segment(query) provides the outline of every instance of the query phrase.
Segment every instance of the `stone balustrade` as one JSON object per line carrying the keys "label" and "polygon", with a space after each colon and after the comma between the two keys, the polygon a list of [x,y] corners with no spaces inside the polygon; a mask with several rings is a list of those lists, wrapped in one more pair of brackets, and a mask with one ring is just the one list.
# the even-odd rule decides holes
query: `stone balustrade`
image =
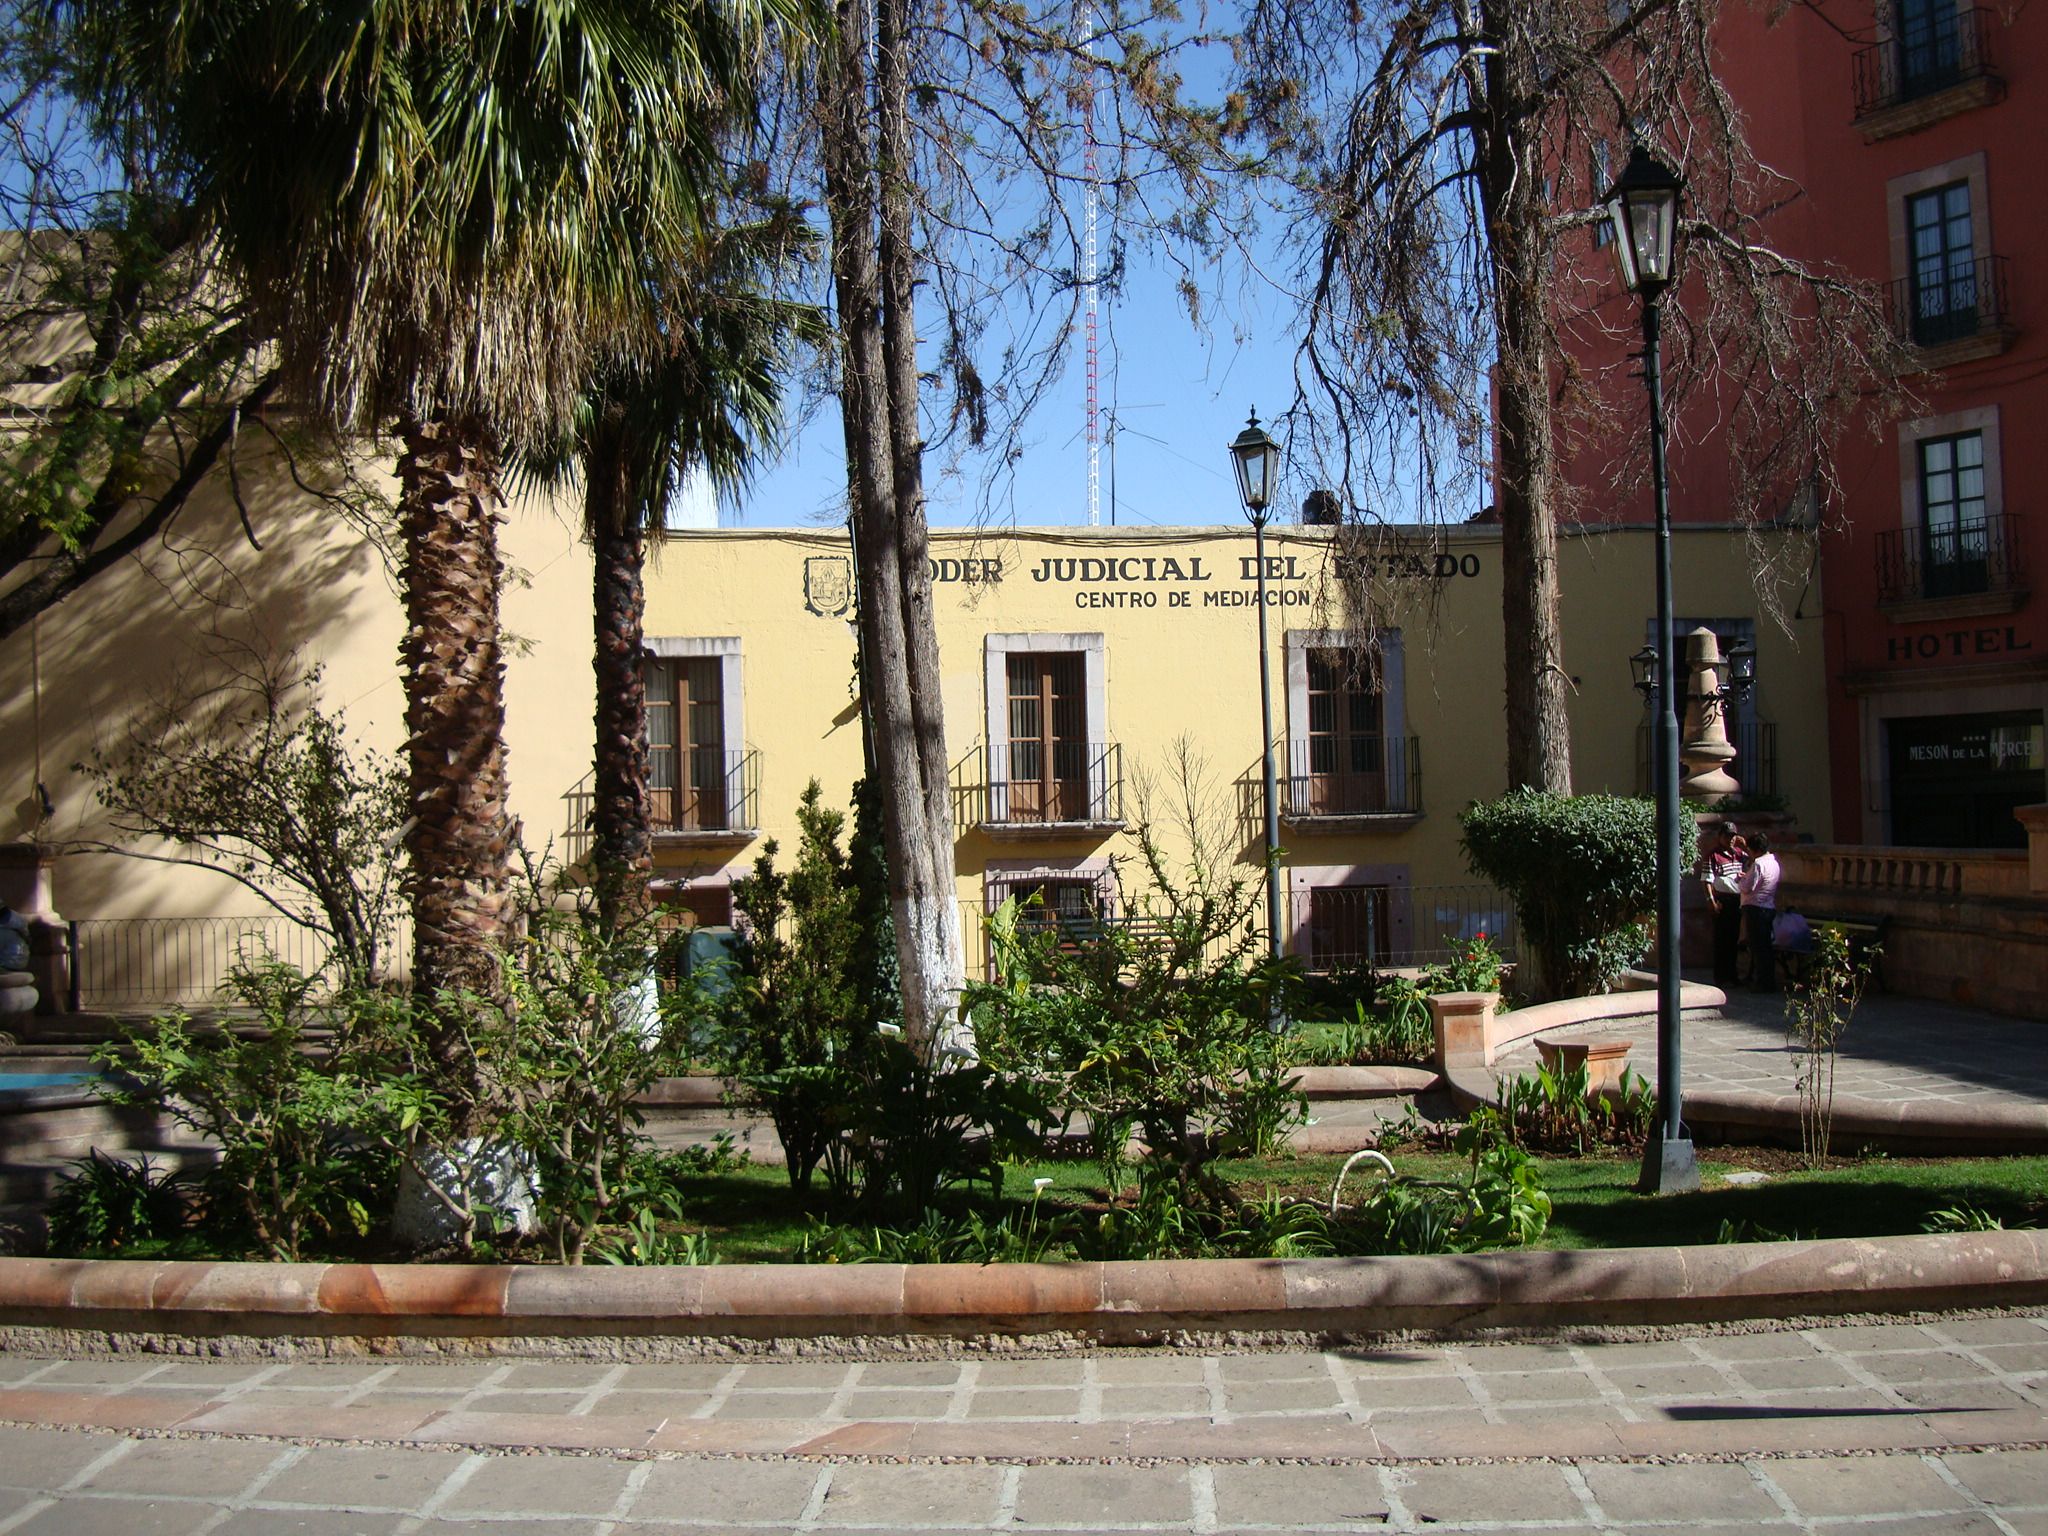
{"label": "stone balustrade", "polygon": [[2048,807],[2024,807],[2017,814],[2029,833],[2029,850],[1998,851],[1794,844],[1778,848],[1784,874],[1779,906],[1815,915],[1888,920],[1882,976],[1893,992],[2035,1018],[2048,991]]}

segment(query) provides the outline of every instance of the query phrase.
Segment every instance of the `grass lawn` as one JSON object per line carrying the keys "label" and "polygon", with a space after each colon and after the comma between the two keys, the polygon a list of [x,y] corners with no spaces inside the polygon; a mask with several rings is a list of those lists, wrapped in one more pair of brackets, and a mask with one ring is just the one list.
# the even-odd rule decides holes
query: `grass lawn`
{"label": "grass lawn", "polygon": [[[1737,1148],[1711,1151],[1701,1167],[1706,1188],[1695,1194],[1646,1197],[1633,1192],[1638,1165],[1633,1158],[1541,1159],[1542,1181],[1554,1204],[1551,1226],[1539,1247],[1562,1249],[1715,1243],[1725,1223],[1741,1226],[1743,1238],[1876,1236],[1921,1232],[1934,1212],[1967,1203],[2013,1226],[2048,1223],[2048,1158],[1843,1161],[1820,1171],[1798,1169],[1786,1157]],[[779,1167],[749,1166],[691,1181],[685,1219],[709,1232],[723,1262],[781,1262],[793,1258],[813,1223]],[[1093,1163],[1062,1161],[1013,1165],[1005,1173],[1006,1204],[1028,1206],[1034,1178],[1054,1181],[1041,1198],[1043,1212],[1084,1212],[1109,1198]],[[1220,1165],[1245,1196],[1282,1193],[1326,1205],[1342,1157],[1303,1157]],[[1395,1151],[1392,1159],[1401,1172],[1448,1179],[1463,1169],[1463,1160],[1447,1154]],[[1375,1179],[1371,1169],[1361,1164],[1346,1183],[1347,1204],[1366,1194]],[[1770,1170],[1763,1184],[1728,1185],[1726,1175],[1761,1164]],[[820,1193],[814,1191],[811,1210],[830,1218]]]}

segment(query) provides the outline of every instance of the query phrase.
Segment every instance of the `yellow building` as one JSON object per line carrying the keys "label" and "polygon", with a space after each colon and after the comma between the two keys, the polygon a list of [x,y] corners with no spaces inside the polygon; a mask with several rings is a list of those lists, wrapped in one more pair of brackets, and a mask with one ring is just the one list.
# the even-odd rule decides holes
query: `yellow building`
{"label": "yellow building", "polygon": [[[958,826],[957,867],[970,958],[980,955],[977,916],[1005,895],[1041,889],[1056,907],[1129,907],[1137,823],[1149,814],[1174,859],[1189,855],[1183,787],[1201,785],[1213,847],[1255,879],[1262,857],[1256,562],[1249,528],[936,530],[931,548]],[[1474,883],[1459,852],[1458,810],[1505,785],[1499,531],[1471,525],[1358,535],[1323,527],[1267,530],[1273,705],[1289,945],[1319,965],[1426,957],[1447,934],[1502,926],[1498,898]],[[61,850],[54,893],[62,915],[114,930],[149,919],[194,922],[261,911],[251,894],[218,875],[89,851],[119,840],[71,765],[118,737],[139,706],[203,688],[241,646],[323,665],[323,699],[364,739],[390,752],[400,743],[399,611],[386,566],[362,536],[306,504],[267,507],[255,549],[225,504],[191,511],[179,539],[109,573],[0,647],[4,807],[24,801],[40,771],[57,807],[42,836]],[[842,806],[863,766],[848,539],[833,530],[673,532],[652,546],[646,604],[662,891],[708,921],[726,918],[729,880],[746,872],[769,836],[794,852],[794,808],[809,778]],[[592,720],[590,565],[570,506],[524,505],[507,522],[508,733],[514,801],[529,843],[573,862],[584,841]],[[1758,622],[1750,551],[1736,531],[1686,529],[1675,534],[1679,614],[1757,645],[1759,690],[1733,771],[1746,787],[1780,793],[1809,828],[1829,824],[1818,619]],[[1562,573],[1577,788],[1636,793],[1643,712],[1627,663],[1650,635],[1651,535],[1619,528],[1566,538]],[[154,953],[104,965],[103,1002],[140,984],[113,971],[158,963]],[[142,949],[182,942],[168,925]]]}
{"label": "yellow building", "polygon": [[[1135,825],[1148,816],[1173,858],[1189,856],[1185,789],[1196,786],[1209,847],[1255,876],[1263,859],[1256,557],[1249,528],[935,531],[930,547],[956,805],[956,867],[971,960],[980,953],[976,919],[1005,896],[1041,892],[1050,906],[1080,913],[1134,904]],[[1358,532],[1311,526],[1268,529],[1266,569],[1287,944],[1317,967],[1428,958],[1450,932],[1501,931],[1508,920],[1496,895],[1475,884],[1459,853],[1459,810],[1505,787],[1499,530],[1474,526]],[[834,532],[724,530],[670,534],[649,573],[647,618],[658,800],[668,823],[656,851],[662,887],[708,922],[728,917],[727,882],[747,869],[765,836],[794,844],[793,807],[810,777],[842,806],[863,765],[848,540]],[[1680,622],[1756,644],[1760,689],[1736,732],[1738,780],[1784,797],[1812,824],[1825,825],[1827,780],[1821,730],[1776,732],[1772,720],[1819,722],[1823,701],[1817,622],[1757,623],[1750,553],[1734,531],[1685,530],[1675,537]],[[1620,529],[1571,537],[1564,545],[1565,654],[1573,670],[1576,787],[1637,793],[1644,713],[1627,661],[1649,639],[1653,542],[1646,530]]]}

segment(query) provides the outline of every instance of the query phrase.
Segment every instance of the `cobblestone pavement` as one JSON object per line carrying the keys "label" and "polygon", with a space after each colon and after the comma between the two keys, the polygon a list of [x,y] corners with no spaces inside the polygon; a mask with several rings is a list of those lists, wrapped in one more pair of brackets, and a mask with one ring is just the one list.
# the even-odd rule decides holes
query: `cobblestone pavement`
{"label": "cobblestone pavement", "polygon": [[[1923,1001],[1876,994],[1865,997],[1842,1039],[1835,1084],[1838,1096],[1885,1102],[2037,1105],[2048,1102],[2048,1054],[2034,1040],[2039,1024]],[[1724,1008],[1687,1010],[1683,1018],[1684,1078],[1687,1091],[1742,1090],[1767,1093],[1793,1093],[1798,1061],[1788,1044],[1782,996],[1733,993]],[[1656,1072],[1655,1023],[1647,1018],[1618,1028],[1611,1024],[1561,1032],[1583,1038],[1628,1038],[1635,1042],[1629,1065],[1654,1083]],[[1532,1070],[1538,1056],[1532,1041],[1505,1054],[1493,1070],[1505,1077]]]}
{"label": "cobblestone pavement", "polygon": [[689,1532],[1339,1532],[1835,1532],[1869,1536],[2048,1536],[2048,1313],[1770,1331],[1667,1333],[1632,1342],[1530,1341],[1233,1354],[1103,1352],[1018,1358],[705,1360],[655,1364],[499,1359],[293,1361],[0,1356],[0,1536],[637,1536]]}

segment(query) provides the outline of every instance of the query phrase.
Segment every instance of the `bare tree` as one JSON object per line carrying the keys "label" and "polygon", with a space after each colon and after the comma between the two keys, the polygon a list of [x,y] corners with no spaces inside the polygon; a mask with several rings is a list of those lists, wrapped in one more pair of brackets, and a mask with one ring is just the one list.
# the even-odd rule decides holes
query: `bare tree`
{"label": "bare tree", "polygon": [[263,538],[260,504],[244,496],[245,486],[272,486],[282,476],[380,540],[389,505],[358,473],[348,444],[279,409],[276,372],[263,356],[236,287],[223,279],[188,204],[160,169],[152,140],[132,136],[117,157],[88,132],[92,118],[74,89],[69,34],[45,5],[16,0],[0,7],[0,221],[10,233],[0,256],[0,381],[10,428],[0,448],[0,639],[109,569],[168,535],[202,484],[225,482],[252,544]]}
{"label": "bare tree", "polygon": [[403,773],[384,755],[352,745],[342,714],[320,707],[320,670],[252,644],[218,641],[205,683],[175,687],[131,720],[121,738],[79,764],[116,829],[133,839],[159,839],[171,849],[163,854],[127,843],[75,845],[213,870],[241,884],[274,910],[326,938],[337,978],[360,985],[379,981],[397,907],[398,845],[405,812]]}
{"label": "bare tree", "polygon": [[[1214,243],[1230,232],[1236,188],[1222,178],[1224,114],[1188,104],[1172,62],[1177,52],[1214,42],[1158,10],[1104,4],[840,0],[836,43],[812,85],[818,183],[830,224],[837,374],[857,572],[862,683],[883,821],[907,1028],[927,1044],[949,1016],[962,979],[950,782],[928,564],[925,502],[928,453],[981,458],[983,511],[997,508],[1027,420],[1070,354],[1081,298],[1074,213],[1088,175],[1081,148],[1093,113],[1101,141],[1092,176],[1115,229],[1159,233],[1167,255]],[[1108,285],[1121,269],[1119,242],[1112,240]]]}
{"label": "bare tree", "polygon": [[[1655,148],[1687,181],[1686,239],[1664,368],[1673,421],[1727,454],[1731,512],[1750,520],[1773,518],[1808,488],[1833,489],[1836,443],[1856,416],[1887,408],[1893,346],[1875,290],[1787,251],[1771,218],[1798,190],[1755,158],[1715,65],[1718,0],[1255,0],[1248,20],[1248,114],[1289,168],[1305,218],[1298,250],[1304,300],[1296,439],[1345,485],[1383,494],[1412,431],[1431,490],[1443,465],[1482,466],[1490,443],[1502,529],[1508,785],[1569,792],[1568,671],[1559,630],[1558,527],[1576,514],[1576,490],[1626,491],[1643,471],[1641,397],[1588,373],[1617,365],[1634,307],[1605,309],[1606,258],[1585,259],[1605,218],[1594,205],[1635,142]],[[1567,468],[1591,462],[1600,474],[1568,477]]]}

